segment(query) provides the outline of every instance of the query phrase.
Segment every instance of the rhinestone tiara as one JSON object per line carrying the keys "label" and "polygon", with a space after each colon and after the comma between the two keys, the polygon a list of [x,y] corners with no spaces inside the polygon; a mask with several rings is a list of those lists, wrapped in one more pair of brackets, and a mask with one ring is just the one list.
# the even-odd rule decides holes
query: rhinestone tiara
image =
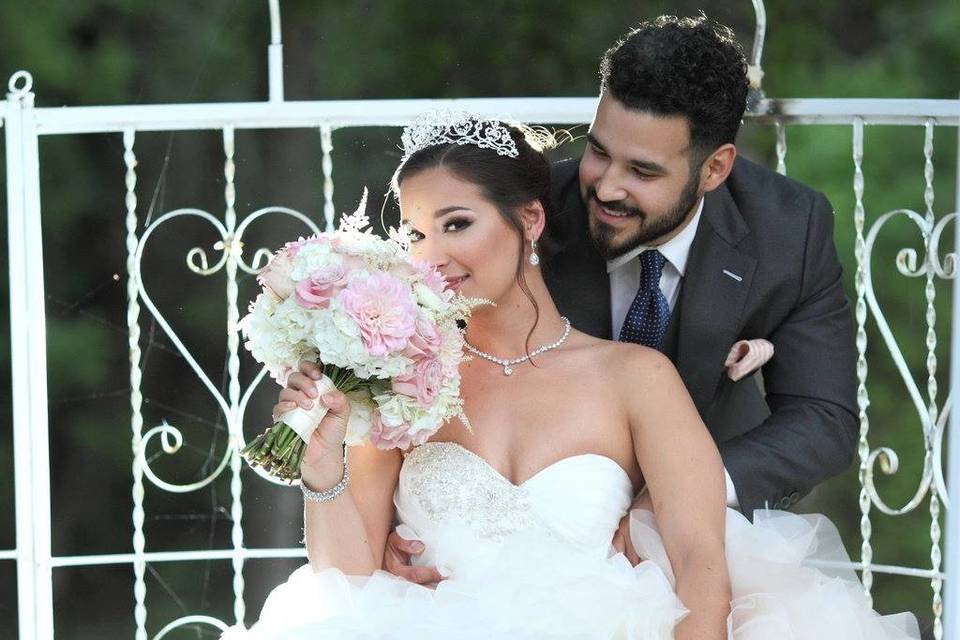
{"label": "rhinestone tiara", "polygon": [[445,144],[470,145],[495,151],[498,155],[517,158],[519,153],[509,129],[499,121],[486,119],[463,112],[440,110],[422,115],[412,124],[404,128],[401,138],[403,149],[401,165],[415,153],[426,148]]}

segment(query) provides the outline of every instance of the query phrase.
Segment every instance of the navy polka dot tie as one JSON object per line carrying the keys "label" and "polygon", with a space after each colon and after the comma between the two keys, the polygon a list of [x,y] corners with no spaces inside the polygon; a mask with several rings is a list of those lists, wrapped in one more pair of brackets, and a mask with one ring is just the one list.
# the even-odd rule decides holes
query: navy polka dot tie
{"label": "navy polka dot tie", "polygon": [[659,251],[647,250],[639,255],[642,269],[639,288],[625,318],[619,337],[619,341],[636,343],[653,348],[660,348],[669,320],[670,312],[668,303],[659,286],[665,259]]}

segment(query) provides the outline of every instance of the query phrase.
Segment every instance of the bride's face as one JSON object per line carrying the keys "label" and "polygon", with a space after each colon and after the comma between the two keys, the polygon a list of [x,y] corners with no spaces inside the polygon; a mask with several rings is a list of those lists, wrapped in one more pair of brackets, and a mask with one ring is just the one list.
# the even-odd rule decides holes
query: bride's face
{"label": "bride's face", "polygon": [[480,297],[495,301],[500,299],[516,286],[516,272],[519,256],[518,233],[501,215],[495,206],[483,197],[477,185],[459,178],[447,169],[433,168],[412,175],[399,184],[401,218],[409,227],[413,238],[412,253],[417,257],[435,263],[454,289],[469,297]]}

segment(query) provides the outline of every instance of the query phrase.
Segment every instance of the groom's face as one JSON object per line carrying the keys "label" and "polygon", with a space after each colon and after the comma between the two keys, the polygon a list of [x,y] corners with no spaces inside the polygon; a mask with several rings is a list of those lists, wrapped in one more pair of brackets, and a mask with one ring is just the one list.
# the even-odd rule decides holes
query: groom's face
{"label": "groom's face", "polygon": [[627,108],[606,92],[601,98],[588,134],[588,143],[581,161],[579,173],[581,195],[587,207],[591,237],[604,258],[610,259],[626,253],[641,245],[657,246],[675,236],[689,221],[702,194],[700,187],[700,168],[692,163],[688,123],[683,116],[660,116]]}

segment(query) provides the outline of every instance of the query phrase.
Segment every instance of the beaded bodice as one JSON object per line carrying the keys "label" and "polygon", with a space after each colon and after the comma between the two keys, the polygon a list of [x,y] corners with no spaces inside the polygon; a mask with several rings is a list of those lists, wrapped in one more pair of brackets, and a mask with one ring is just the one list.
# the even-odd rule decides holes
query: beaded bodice
{"label": "beaded bodice", "polygon": [[615,529],[632,501],[632,486],[626,472],[610,458],[593,454],[584,454],[561,459],[519,485],[515,485],[489,465],[484,459],[456,443],[432,442],[416,448],[407,455],[402,468],[395,500],[401,522],[409,526],[426,542],[442,536],[445,528],[469,529],[478,540],[495,542],[513,534],[521,533],[546,536],[575,544],[581,548],[593,548],[606,552]]}

